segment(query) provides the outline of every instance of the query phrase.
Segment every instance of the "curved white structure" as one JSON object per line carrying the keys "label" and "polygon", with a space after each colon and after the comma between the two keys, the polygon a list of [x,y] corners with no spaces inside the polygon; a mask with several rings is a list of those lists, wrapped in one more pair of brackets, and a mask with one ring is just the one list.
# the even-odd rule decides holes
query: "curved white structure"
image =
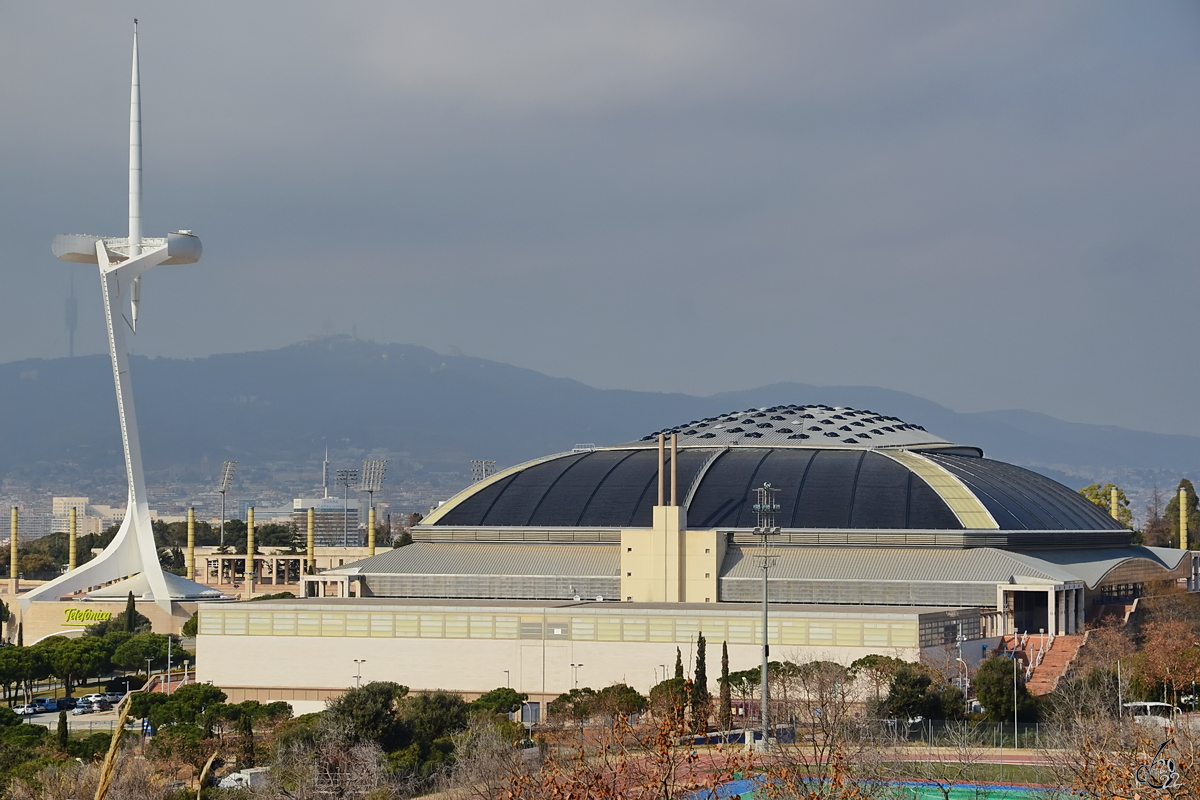
{"label": "curved white structure", "polygon": [[174,232],[163,238],[143,239],[141,232],[141,136],[139,70],[135,19],[130,118],[129,237],[103,237],[73,234],[55,236],[51,249],[60,260],[97,264],[101,273],[108,339],[114,373],[128,485],[127,511],[117,536],[101,554],[82,566],[17,598],[25,612],[35,600],[49,600],[137,575],[143,576],[129,585],[141,599],[151,599],[170,614],[172,601],[220,595],[208,587],[171,575],[169,582],[161,567],[151,525],[144,478],[124,330],[125,324],[136,334],[141,275],[149,268],[164,264],[185,264],[198,262],[202,251],[199,239],[187,231]]}

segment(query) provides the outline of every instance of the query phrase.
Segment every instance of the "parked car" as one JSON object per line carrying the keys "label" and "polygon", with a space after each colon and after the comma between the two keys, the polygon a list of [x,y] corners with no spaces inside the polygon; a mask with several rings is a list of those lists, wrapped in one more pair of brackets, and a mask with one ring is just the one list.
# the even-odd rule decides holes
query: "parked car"
{"label": "parked car", "polygon": [[71,713],[73,715],[81,715],[93,713],[93,709],[89,705],[80,703],[74,708]]}
{"label": "parked car", "polygon": [[59,698],[58,705],[59,710],[68,710],[76,708],[78,702],[75,698],[69,697],[65,697],[63,698]]}
{"label": "parked car", "polygon": [[111,704],[115,705],[124,700],[125,694],[121,692],[106,692],[104,695],[105,700]]}
{"label": "parked car", "polygon": [[58,710],[57,709],[57,700],[54,698],[35,698],[31,704],[36,710],[36,713],[44,713]]}
{"label": "parked car", "polygon": [[105,700],[100,700],[89,704],[93,711],[98,712],[111,710],[112,705]]}
{"label": "parked car", "polygon": [[14,707],[13,710],[16,714],[23,716],[31,716],[39,712],[34,704],[25,704]]}
{"label": "parked car", "polygon": [[98,701],[102,701],[105,699],[105,695],[101,693],[93,693],[83,696],[80,700],[81,703],[93,703]]}

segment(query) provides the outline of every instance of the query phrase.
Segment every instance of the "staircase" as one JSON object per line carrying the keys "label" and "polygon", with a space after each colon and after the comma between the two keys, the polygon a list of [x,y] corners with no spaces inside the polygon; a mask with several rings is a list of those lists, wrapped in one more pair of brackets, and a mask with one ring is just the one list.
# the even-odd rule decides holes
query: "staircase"
{"label": "staircase", "polygon": [[1021,636],[1004,635],[997,651],[1004,654],[1014,654],[1022,668],[1022,673],[1028,664],[1036,664],[1026,685],[1030,693],[1036,695],[1044,695],[1052,692],[1075,656],[1085,637],[1081,635],[1059,636],[1055,637],[1047,650],[1043,653],[1041,663],[1037,664],[1037,655],[1040,649],[1048,638],[1038,634],[1030,634],[1023,645]]}
{"label": "staircase", "polygon": [[[1035,695],[1044,695],[1053,691],[1073,660],[1084,640],[1084,635],[1063,635],[1055,638],[1048,651],[1044,653],[1041,664],[1036,667],[1026,685],[1029,692]],[[1033,646],[1032,637],[1029,646]]]}

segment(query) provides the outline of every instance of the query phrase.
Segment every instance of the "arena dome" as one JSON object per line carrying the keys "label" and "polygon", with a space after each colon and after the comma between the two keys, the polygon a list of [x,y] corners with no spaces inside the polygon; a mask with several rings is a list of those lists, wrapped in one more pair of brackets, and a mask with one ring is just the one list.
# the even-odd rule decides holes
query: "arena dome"
{"label": "arena dome", "polygon": [[[754,528],[752,490],[768,481],[778,490],[776,501],[782,506],[775,522],[786,531],[1013,531],[1110,532],[1101,538],[1106,545],[1128,544],[1128,531],[1100,509],[1064,485],[1029,470],[984,457],[979,448],[955,444],[900,419],[863,410],[822,405],[786,405],[730,413],[655,432],[635,442],[605,447],[583,447],[516,466],[461,491],[423,521],[423,528],[633,528],[650,526],[657,497],[659,434],[678,437],[677,465],[666,460],[666,470],[674,468],[689,527],[737,531]],[[1044,545],[1073,546],[1068,538],[1041,539]],[[1096,546],[1102,541],[1092,537],[1074,546]]]}

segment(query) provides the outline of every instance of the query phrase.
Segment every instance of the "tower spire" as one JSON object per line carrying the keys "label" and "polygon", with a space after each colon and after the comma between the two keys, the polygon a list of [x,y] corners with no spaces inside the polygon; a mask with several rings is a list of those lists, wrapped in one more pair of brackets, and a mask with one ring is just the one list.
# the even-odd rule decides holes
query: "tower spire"
{"label": "tower spire", "polygon": [[142,183],[141,125],[140,104],[140,84],[137,27],[137,19],[134,19],[134,32],[131,83],[129,149],[129,234],[130,258],[141,255],[142,237],[142,212],[141,205]]}

